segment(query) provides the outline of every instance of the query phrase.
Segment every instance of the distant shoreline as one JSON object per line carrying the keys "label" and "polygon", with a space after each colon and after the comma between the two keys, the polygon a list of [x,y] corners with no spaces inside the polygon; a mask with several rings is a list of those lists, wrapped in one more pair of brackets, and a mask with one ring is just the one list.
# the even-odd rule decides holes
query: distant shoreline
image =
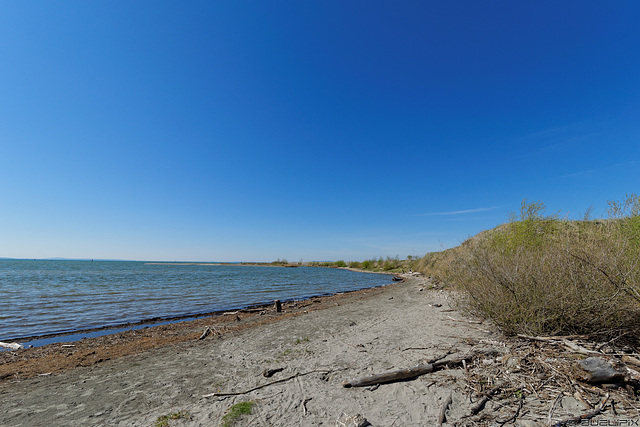
{"label": "distant shoreline", "polygon": [[222,265],[229,266],[254,266],[277,267],[302,267],[307,265],[291,264],[280,264],[253,262],[188,262],[144,262],[144,265],[186,265],[209,266],[218,266]]}

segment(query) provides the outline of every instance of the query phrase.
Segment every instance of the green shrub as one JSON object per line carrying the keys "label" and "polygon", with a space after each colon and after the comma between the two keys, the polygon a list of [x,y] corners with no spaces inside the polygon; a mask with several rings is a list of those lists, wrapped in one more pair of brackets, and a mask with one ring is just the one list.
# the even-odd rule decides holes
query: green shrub
{"label": "green shrub", "polygon": [[452,261],[447,272],[450,280],[468,292],[469,307],[490,318],[508,334],[605,334],[626,332],[629,336],[638,335],[637,325],[640,320],[640,275],[638,262],[640,218],[637,211],[626,210],[628,216],[620,215],[610,220],[590,221],[568,221],[542,215],[545,205],[539,202],[531,204],[524,201],[519,218],[513,215],[508,223],[468,240]]}
{"label": "green shrub", "polygon": [[399,259],[397,254],[395,258],[386,257],[388,258],[382,263],[382,269],[385,271],[399,270],[402,268],[403,264]]}

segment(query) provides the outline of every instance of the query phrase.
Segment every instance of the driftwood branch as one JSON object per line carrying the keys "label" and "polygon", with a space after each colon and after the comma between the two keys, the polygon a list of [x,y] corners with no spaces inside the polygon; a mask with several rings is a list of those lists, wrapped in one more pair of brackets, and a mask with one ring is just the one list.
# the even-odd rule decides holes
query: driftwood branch
{"label": "driftwood branch", "polygon": [[552,423],[552,419],[553,413],[554,412],[557,405],[564,395],[564,394],[561,390],[560,392],[557,396],[552,406],[549,411],[548,416],[548,420],[550,425]]}
{"label": "driftwood branch", "polygon": [[584,420],[588,420],[598,415],[602,412],[606,405],[609,399],[610,395],[607,393],[600,403],[591,411],[587,413],[582,415],[569,418],[563,419],[550,426],[555,427],[561,427],[567,425],[576,425],[580,424]]}
{"label": "driftwood branch", "polygon": [[199,336],[198,340],[202,340],[212,333],[212,331],[210,327],[207,327],[200,337]]}
{"label": "driftwood branch", "polygon": [[282,379],[263,384],[247,390],[239,392],[217,393],[212,393],[201,396],[204,398],[214,397],[233,396],[244,395],[257,390],[279,383],[285,382],[298,377],[308,375],[314,373],[327,373],[334,372],[334,370],[313,370],[308,372],[300,373],[296,374]]}
{"label": "driftwood branch", "polygon": [[438,426],[442,426],[442,425],[446,420],[446,413],[447,409],[452,402],[452,394],[450,394],[444,402],[440,410],[438,417]]}
{"label": "driftwood branch", "polygon": [[413,379],[425,374],[430,373],[444,366],[456,366],[460,365],[465,361],[473,359],[477,354],[473,353],[454,359],[438,361],[433,363],[418,365],[414,367],[401,369],[388,372],[360,378],[349,381],[345,381],[341,384],[346,388],[355,387],[363,387],[380,384],[395,382],[405,380]]}
{"label": "driftwood branch", "polygon": [[434,364],[428,364],[424,365],[420,365],[410,368],[401,369],[371,376],[356,379],[349,381],[342,382],[343,387],[347,388],[354,387],[364,387],[379,384],[388,383],[417,378],[417,377],[434,371]]}
{"label": "driftwood branch", "polygon": [[198,339],[198,340],[202,340],[208,336],[212,334],[218,335],[222,335],[222,333],[215,327],[207,326],[205,330],[202,334]]}
{"label": "driftwood branch", "polygon": [[602,353],[590,350],[587,349],[563,337],[540,337],[530,336],[522,334],[516,335],[521,338],[531,340],[545,342],[557,342],[562,344],[568,349],[576,353],[587,355],[602,355]]}
{"label": "driftwood branch", "polygon": [[484,322],[482,321],[473,320],[457,319],[450,316],[445,316],[450,320],[459,322],[463,322],[471,324],[481,324]]}
{"label": "driftwood branch", "polygon": [[518,407],[513,415],[503,421],[497,420],[498,423],[502,425],[512,422],[513,422],[514,424],[517,419],[524,404],[524,396],[521,396],[520,398]]}
{"label": "driftwood branch", "polygon": [[500,391],[503,385],[501,384],[490,389],[483,394],[481,399],[471,408],[469,417],[476,415],[483,410],[486,404],[491,398],[495,394]]}

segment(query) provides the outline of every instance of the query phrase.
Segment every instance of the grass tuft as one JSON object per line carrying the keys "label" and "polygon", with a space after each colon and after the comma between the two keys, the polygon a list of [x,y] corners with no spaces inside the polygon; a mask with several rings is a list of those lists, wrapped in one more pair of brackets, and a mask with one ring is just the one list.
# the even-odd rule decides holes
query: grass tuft
{"label": "grass tuft", "polygon": [[179,411],[174,413],[166,415],[161,416],[156,420],[155,427],[167,427],[170,425],[169,422],[170,420],[185,419],[191,419],[191,415],[186,411]]}
{"label": "grass tuft", "polygon": [[243,416],[251,414],[255,402],[248,401],[250,402],[241,402],[234,405],[229,408],[226,413],[222,419],[222,427],[231,427],[235,423],[240,420]]}

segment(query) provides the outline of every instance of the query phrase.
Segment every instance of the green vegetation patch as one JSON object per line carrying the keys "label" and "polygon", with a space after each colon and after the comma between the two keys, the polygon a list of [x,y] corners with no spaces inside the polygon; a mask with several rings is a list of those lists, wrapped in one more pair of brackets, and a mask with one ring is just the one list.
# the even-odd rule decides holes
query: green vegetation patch
{"label": "green vegetation patch", "polygon": [[186,419],[191,419],[191,415],[186,411],[179,411],[174,413],[166,415],[161,416],[156,420],[155,427],[167,427],[170,425],[169,420]]}
{"label": "green vegetation patch", "polygon": [[250,402],[241,402],[236,404],[232,406],[228,409],[226,414],[222,417],[222,427],[231,427],[235,423],[240,420],[243,416],[251,414],[253,409],[255,402],[248,401]]}

